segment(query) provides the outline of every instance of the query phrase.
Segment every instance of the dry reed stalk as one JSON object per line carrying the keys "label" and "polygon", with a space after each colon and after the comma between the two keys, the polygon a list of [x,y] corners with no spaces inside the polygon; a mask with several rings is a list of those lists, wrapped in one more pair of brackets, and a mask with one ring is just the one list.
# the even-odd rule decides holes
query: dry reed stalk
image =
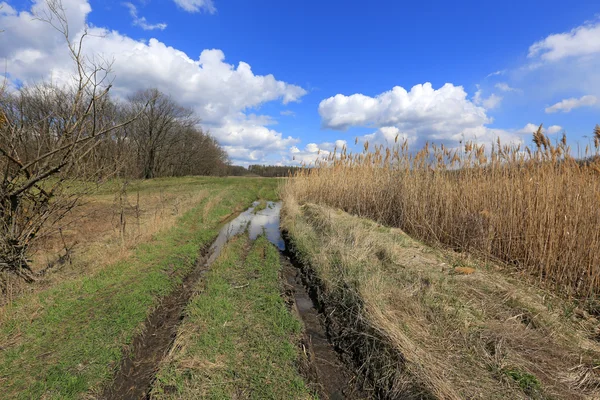
{"label": "dry reed stalk", "polygon": [[417,153],[411,153],[406,142],[389,147],[364,145],[364,151],[359,154],[348,153],[346,148],[338,149],[311,168],[302,169],[287,181],[282,190],[303,202],[308,201],[331,206],[399,228],[428,243],[440,243],[460,251],[467,251],[509,263],[536,276],[539,281],[553,286],[565,294],[593,300],[600,286],[600,168],[600,125],[594,131],[595,150],[588,149],[583,159],[575,159],[564,137],[553,145],[541,127],[533,135],[534,147],[504,145],[498,141],[490,151],[482,145],[468,142],[460,150],[428,144]]}

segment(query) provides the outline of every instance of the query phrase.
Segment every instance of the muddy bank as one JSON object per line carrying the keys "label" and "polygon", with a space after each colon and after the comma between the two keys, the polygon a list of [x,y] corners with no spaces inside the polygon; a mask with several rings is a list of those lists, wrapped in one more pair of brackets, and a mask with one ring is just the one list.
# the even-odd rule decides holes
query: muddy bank
{"label": "muddy bank", "polygon": [[307,358],[307,365],[302,366],[301,371],[323,399],[366,399],[371,397],[361,389],[355,372],[344,363],[336,350],[330,342],[324,325],[325,319],[324,315],[317,310],[317,305],[311,297],[309,289],[303,280],[301,270],[295,267],[283,251],[281,257],[282,270],[286,285],[286,297],[295,314],[302,320],[304,331],[303,339],[301,346]]}
{"label": "muddy bank", "polygon": [[285,230],[282,234],[286,247],[285,254],[293,265],[310,296],[310,300],[319,313],[329,343],[335,350],[341,362],[356,373],[352,383],[354,388],[360,388],[359,393],[370,398],[385,399],[437,399],[426,388],[420,385],[408,375],[404,367],[404,358],[391,344],[381,331],[372,326],[363,315],[363,303],[359,296],[348,288],[335,288],[328,290],[309,264],[305,263],[295,247],[293,240]]}

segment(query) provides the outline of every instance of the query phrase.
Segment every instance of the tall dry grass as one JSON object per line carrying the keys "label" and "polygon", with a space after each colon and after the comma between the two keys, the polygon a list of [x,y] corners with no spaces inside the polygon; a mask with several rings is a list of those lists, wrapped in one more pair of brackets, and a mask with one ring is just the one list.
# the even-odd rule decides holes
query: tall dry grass
{"label": "tall dry grass", "polygon": [[[90,275],[107,266],[130,257],[138,244],[150,241],[152,237],[158,233],[174,226],[178,218],[209,196],[222,197],[220,192],[213,193],[202,185],[201,178],[170,178],[161,180],[134,183],[133,188],[127,188],[128,184],[112,183],[115,187],[85,198],[80,206],[72,211],[65,219],[63,229],[49,233],[38,243],[32,256],[32,267],[36,273],[48,268],[52,273],[41,275],[36,285],[28,284],[9,273],[0,273],[0,316],[2,312],[2,307],[25,293],[40,290],[61,281],[85,275]],[[56,263],[53,268],[48,267],[57,260],[58,256],[64,255],[67,248],[71,249],[62,263]],[[207,203],[205,213],[213,206]],[[197,185],[189,184],[194,181],[198,181]]]}
{"label": "tall dry grass", "polygon": [[351,154],[344,148],[329,155],[327,159],[317,162],[315,168],[301,170],[284,184],[283,191],[301,202],[307,201],[328,205],[402,229],[411,235],[429,243],[441,243],[461,251],[468,251],[513,264],[569,295],[592,298],[600,287],[600,144],[600,127],[596,125],[594,145],[585,150],[586,161],[574,158],[564,136],[554,145],[540,127],[533,135],[534,144],[530,147],[504,145],[498,141],[491,150],[471,142],[456,150],[428,144],[416,154],[409,151],[407,143],[370,149],[367,142],[361,154]]}

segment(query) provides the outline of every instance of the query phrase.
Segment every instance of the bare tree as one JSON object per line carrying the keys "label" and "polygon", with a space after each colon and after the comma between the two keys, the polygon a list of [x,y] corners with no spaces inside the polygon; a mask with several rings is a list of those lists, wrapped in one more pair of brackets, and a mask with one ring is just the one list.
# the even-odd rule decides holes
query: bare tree
{"label": "bare tree", "polygon": [[130,136],[137,146],[137,156],[142,178],[147,179],[159,176],[159,169],[175,148],[183,139],[182,131],[193,127],[199,122],[194,116],[193,111],[179,105],[169,96],[162,93],[156,89],[146,89],[138,92],[130,97],[131,113],[135,115],[140,114],[140,118],[129,127]]}
{"label": "bare tree", "polygon": [[33,281],[35,277],[29,265],[28,257],[31,246],[42,229],[58,222],[76,205],[81,194],[77,184],[66,185],[81,174],[91,175],[99,173],[81,168],[81,163],[100,146],[111,133],[125,126],[137,118],[136,113],[116,124],[102,119],[111,86],[109,81],[110,63],[101,61],[97,62],[84,56],[83,46],[87,31],[83,32],[77,41],[72,41],[64,9],[60,0],[47,0],[47,12],[38,18],[51,25],[63,35],[76,70],[73,82],[62,86],[48,83],[22,87],[16,94],[3,93],[0,102],[0,165],[2,169],[0,179],[0,271],[14,272],[28,281]]}

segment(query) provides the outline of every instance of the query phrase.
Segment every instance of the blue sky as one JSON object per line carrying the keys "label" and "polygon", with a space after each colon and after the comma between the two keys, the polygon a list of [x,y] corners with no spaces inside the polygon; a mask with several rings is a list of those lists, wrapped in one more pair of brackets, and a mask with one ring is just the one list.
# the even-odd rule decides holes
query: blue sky
{"label": "blue sky", "polygon": [[[205,129],[209,129],[228,150],[234,163],[293,163],[313,160],[320,148],[322,155],[343,141],[353,148],[355,138],[383,144],[398,135],[416,148],[428,140],[455,146],[465,138],[487,143],[499,136],[506,141],[529,143],[532,126],[543,122],[552,136],[565,130],[571,143],[585,143],[595,124],[600,122],[600,4],[596,1],[512,1],[498,2],[476,1],[332,1],[156,0],[118,1],[106,0],[62,0],[76,36],[86,22],[105,37],[90,39],[87,51],[114,57],[115,96],[122,97],[144,86],[156,86],[199,113]],[[0,55],[11,77],[25,81],[61,76],[61,69],[68,69],[68,57],[61,56],[59,39],[44,41],[30,36],[46,31],[39,21],[31,21],[32,7],[44,7],[40,1],[8,1],[0,11]]]}

